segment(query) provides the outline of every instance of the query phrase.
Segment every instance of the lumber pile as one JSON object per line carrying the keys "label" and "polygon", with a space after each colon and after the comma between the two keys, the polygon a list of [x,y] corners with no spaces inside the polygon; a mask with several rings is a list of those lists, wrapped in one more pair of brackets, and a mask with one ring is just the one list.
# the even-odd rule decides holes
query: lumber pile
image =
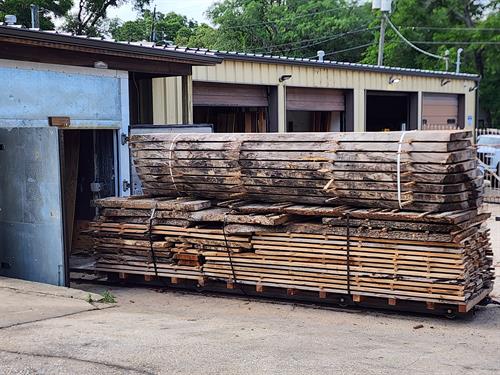
{"label": "lumber pile", "polygon": [[142,182],[144,194],[152,196],[194,196],[202,198],[223,200],[234,199],[258,200],[335,206],[345,204],[360,207],[393,208],[424,212],[457,211],[478,207],[483,199],[482,177],[478,171],[475,152],[471,146],[471,133],[466,131],[416,131],[412,132],[362,133],[301,133],[279,134],[149,134],[132,136],[130,142],[135,168]]}
{"label": "lumber pile", "polygon": [[[97,270],[198,279],[202,283],[212,280],[251,285],[260,290],[270,287],[338,294],[376,297],[437,303],[466,304],[490,290],[492,285],[492,254],[488,231],[483,224],[490,215],[474,209],[450,212],[428,213],[342,206],[320,206],[285,203],[269,204],[244,200],[215,201],[185,198],[157,198],[134,197],[130,198],[107,198],[96,201],[102,215],[90,225],[94,233]],[[181,220],[174,225],[172,220]]]}
{"label": "lumber pile", "polygon": [[[163,228],[154,227],[151,216],[155,207],[159,207],[159,212],[166,208],[170,210],[174,209],[191,210],[200,209],[210,206],[210,202],[193,200],[160,199],[154,200],[129,198],[129,199],[110,198],[96,201],[102,212],[100,217],[89,225],[89,229],[92,233],[94,239],[93,250],[96,256],[96,271],[123,273],[190,279],[198,279],[202,277],[201,264],[194,259],[189,247],[181,246],[183,244],[170,241],[164,235]],[[175,228],[180,230],[184,224],[182,221],[176,222],[174,218]],[[165,223],[172,223],[170,219],[165,219]]]}
{"label": "lumber pile", "polygon": [[352,297],[352,301],[360,301],[365,297],[423,303],[430,308],[436,303],[456,305],[465,312],[491,291],[493,279],[491,244],[485,222],[490,215],[481,211],[483,182],[478,170],[468,131],[440,131],[434,132],[378,133],[226,134],[147,134],[130,137],[135,167],[147,196],[99,199],[95,202],[101,213],[89,226],[98,271],[198,280],[200,286],[208,282],[234,284],[264,292],[268,288],[280,288],[292,291],[317,292],[320,299],[328,294]]}
{"label": "lumber pile", "polygon": [[90,221],[86,220],[77,220],[73,227],[73,231],[71,251],[71,255],[74,256],[88,257],[92,256],[92,250],[93,240],[91,235],[89,232],[89,227]]}

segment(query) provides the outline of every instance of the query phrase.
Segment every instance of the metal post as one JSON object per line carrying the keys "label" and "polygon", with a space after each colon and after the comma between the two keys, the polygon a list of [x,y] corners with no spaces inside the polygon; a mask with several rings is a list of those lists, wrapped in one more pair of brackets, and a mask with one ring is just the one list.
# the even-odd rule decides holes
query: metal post
{"label": "metal post", "polygon": [[30,5],[31,13],[31,27],[34,29],[39,29],[40,27],[39,16],[40,10],[38,5],[32,4]]}
{"label": "metal post", "polygon": [[461,58],[461,54],[463,51],[462,47],[461,49],[460,47],[457,51],[456,68],[456,73],[460,73]]}
{"label": "metal post", "polygon": [[380,32],[379,41],[378,56],[377,65],[382,67],[383,63],[385,38],[386,20],[386,12],[382,12],[381,19]]}

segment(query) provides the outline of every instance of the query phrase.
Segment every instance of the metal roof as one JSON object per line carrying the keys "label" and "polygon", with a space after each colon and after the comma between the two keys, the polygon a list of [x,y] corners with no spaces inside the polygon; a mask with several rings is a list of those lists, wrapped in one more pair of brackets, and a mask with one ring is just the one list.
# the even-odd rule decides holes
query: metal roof
{"label": "metal roof", "polygon": [[468,79],[476,81],[480,81],[480,76],[475,74],[465,73],[458,73],[446,71],[438,71],[408,68],[384,66],[328,60],[321,62],[317,60],[308,58],[301,58],[289,57],[277,55],[222,51],[199,48],[193,48],[174,46],[168,46],[165,48],[175,51],[181,51],[186,52],[194,50],[199,53],[203,53],[215,55],[227,59],[268,63],[298,65],[303,65],[321,68],[326,68],[343,69],[361,71],[368,71],[384,73],[433,77],[456,79]]}
{"label": "metal roof", "polygon": [[45,31],[24,28],[13,26],[4,26],[0,25],[0,40],[23,42],[49,47],[54,47],[73,50],[76,48],[91,48],[105,54],[127,54],[145,58],[153,58],[157,60],[161,60],[198,65],[213,65],[221,62],[222,58],[211,52],[207,51],[202,51],[197,49],[179,50],[172,49],[167,46],[159,46],[149,42],[128,42],[105,38],[84,36],[51,30]]}
{"label": "metal roof", "polygon": [[221,62],[225,59],[231,60],[254,61],[253,62],[310,66],[318,68],[328,68],[396,74],[457,79],[467,79],[479,81],[481,76],[474,74],[427,70],[408,68],[383,66],[327,60],[321,62],[314,59],[289,57],[277,55],[222,51],[202,48],[192,48],[169,45],[161,46],[151,42],[135,42],[119,41],[108,38],[83,36],[57,31],[43,31],[10,26],[0,26],[0,39],[7,37],[28,40],[43,46],[50,46],[46,43],[56,43],[60,45],[65,45],[67,49],[76,47],[97,49],[104,53],[110,53],[130,54],[147,58],[198,65],[213,65]]}

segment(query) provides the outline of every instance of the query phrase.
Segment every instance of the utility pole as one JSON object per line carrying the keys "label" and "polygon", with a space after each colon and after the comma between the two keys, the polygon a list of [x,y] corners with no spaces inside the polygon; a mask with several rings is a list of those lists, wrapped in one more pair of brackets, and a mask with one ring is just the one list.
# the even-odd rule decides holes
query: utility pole
{"label": "utility pole", "polygon": [[385,40],[386,19],[383,12],[381,17],[380,34],[379,39],[378,54],[377,65],[382,67],[383,63],[384,48]]}
{"label": "utility pole", "polygon": [[150,40],[151,42],[155,43],[157,42],[156,25],[156,5],[155,5],[153,14],[151,31]]}
{"label": "utility pole", "polygon": [[384,49],[385,39],[385,32],[387,21],[388,14],[391,12],[392,0],[372,0],[372,9],[375,10],[380,9],[381,13],[381,19],[379,39],[379,43],[377,65],[379,66],[383,66]]}

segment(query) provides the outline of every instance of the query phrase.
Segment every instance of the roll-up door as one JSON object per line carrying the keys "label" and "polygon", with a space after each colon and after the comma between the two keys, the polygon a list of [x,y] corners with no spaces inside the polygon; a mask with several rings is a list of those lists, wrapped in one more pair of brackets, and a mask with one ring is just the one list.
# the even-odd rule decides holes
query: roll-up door
{"label": "roll-up door", "polygon": [[268,107],[268,101],[267,90],[265,86],[249,85],[225,84],[193,82],[193,105],[196,106],[233,107]]}
{"label": "roll-up door", "polygon": [[344,94],[342,90],[311,88],[287,87],[286,92],[286,96],[287,110],[304,111],[345,111],[345,105]]}
{"label": "roll-up door", "polygon": [[445,126],[443,125],[455,126],[457,125],[459,112],[459,104],[458,95],[452,94],[433,94],[427,93],[423,95],[423,104],[422,119],[424,124],[429,126],[436,125]]}

